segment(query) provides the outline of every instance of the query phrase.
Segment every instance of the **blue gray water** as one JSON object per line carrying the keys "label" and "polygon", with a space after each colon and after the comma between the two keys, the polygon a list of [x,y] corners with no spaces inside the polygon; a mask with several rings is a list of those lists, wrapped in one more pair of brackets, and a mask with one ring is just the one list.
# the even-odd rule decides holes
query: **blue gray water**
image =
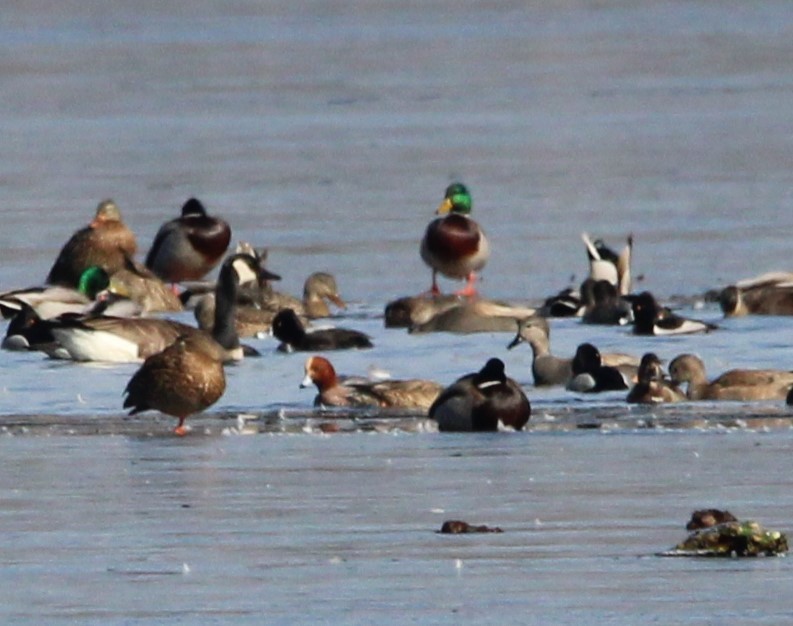
{"label": "blue gray water", "polygon": [[[686,312],[721,324],[711,335],[660,340],[631,337],[624,329],[585,327],[571,320],[553,322],[552,349],[570,355],[581,341],[636,354],[652,349],[668,360],[682,351],[698,352],[713,375],[731,367],[791,367],[791,320],[768,317],[721,321],[718,310],[696,298],[706,290],[768,270],[788,270],[793,197],[792,7],[788,2],[506,2],[88,2],[8,2],[0,20],[0,183],[4,226],[0,231],[0,289],[40,283],[66,237],[89,220],[99,199],[113,197],[146,250],[157,228],[193,194],[231,222],[235,238],[270,248],[270,268],[283,276],[282,289],[298,295],[307,274],[320,269],[335,273],[350,309],[333,323],[360,328],[374,336],[374,351],[333,355],[338,370],[352,374],[383,367],[396,377],[421,376],[448,382],[499,355],[531,397],[535,412],[528,433],[444,436],[420,418],[344,420],[345,434],[322,434],[328,416],[307,414],[314,393],[300,389],[303,356],[275,354],[273,339],[252,340],[265,356],[229,368],[227,394],[180,440],[169,435],[174,420],[150,413],[127,419],[120,410],[121,393],[135,366],[79,365],[50,361],[37,354],[0,353],[0,416],[4,460],[0,488],[0,617],[8,623],[581,623],[785,623],[793,614],[790,559],[696,561],[653,557],[681,539],[691,509],[716,505],[790,533],[793,505],[788,467],[791,445],[790,412],[776,402],[631,409],[618,394],[593,399],[531,387],[529,348],[505,352],[508,335],[416,336],[383,328],[381,314],[387,300],[427,289],[431,275],[418,256],[418,241],[449,180],[463,179],[473,191],[475,216],[487,231],[494,249],[480,288],[486,296],[533,302],[583,278],[587,268],[579,235],[584,229],[619,247],[628,233],[635,234],[634,274],[663,300],[686,295]],[[434,532],[451,517],[504,528],[503,534],[449,537]]]}

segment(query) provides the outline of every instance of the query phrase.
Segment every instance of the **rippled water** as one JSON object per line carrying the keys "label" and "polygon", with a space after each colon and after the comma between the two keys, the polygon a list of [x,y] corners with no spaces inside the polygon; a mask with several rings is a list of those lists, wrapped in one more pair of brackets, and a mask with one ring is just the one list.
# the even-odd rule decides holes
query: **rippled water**
{"label": "rippled water", "polygon": [[[680,540],[691,509],[715,505],[787,532],[791,529],[790,411],[779,403],[733,403],[629,408],[620,393],[585,399],[560,389],[533,390],[528,347],[506,352],[507,335],[413,335],[383,328],[381,313],[388,299],[425,290],[431,277],[418,256],[418,239],[450,179],[465,179],[494,250],[480,285],[485,296],[534,302],[583,277],[587,269],[579,232],[586,229],[618,247],[629,232],[635,234],[634,274],[662,299],[686,295],[686,312],[721,324],[714,334],[670,339],[636,338],[623,329],[588,327],[566,319],[553,321],[553,352],[570,355],[582,341],[639,355],[651,349],[667,360],[683,351],[699,352],[713,375],[731,367],[791,367],[791,320],[778,318],[721,319],[718,310],[696,298],[706,290],[768,270],[788,270],[791,210],[793,6],[786,2],[514,2],[207,2],[8,2],[0,26],[0,146],[4,228],[0,230],[0,288],[40,283],[66,237],[89,220],[100,198],[114,197],[145,252],[158,226],[194,194],[231,222],[236,238],[270,247],[270,268],[284,276],[282,290],[297,294],[309,272],[333,271],[351,308],[333,322],[370,332],[376,349],[332,356],[338,370],[357,375],[376,365],[396,377],[421,376],[449,382],[497,354],[527,390],[535,409],[528,433],[441,435],[420,415],[319,415],[308,411],[314,392],[300,389],[303,356],[275,354],[273,339],[251,340],[265,355],[229,368],[227,393],[207,414],[193,418],[190,437],[173,438],[173,420],[151,413],[128,419],[121,411],[121,393],[135,366],[78,365],[47,360],[38,354],[0,353],[0,424],[3,429],[0,614],[5,622],[152,623],[460,623],[638,623],[785,623],[793,613],[789,559],[698,561],[654,557]],[[502,527],[504,533],[450,537],[434,532],[452,517]],[[329,421],[349,434],[323,434]]]}

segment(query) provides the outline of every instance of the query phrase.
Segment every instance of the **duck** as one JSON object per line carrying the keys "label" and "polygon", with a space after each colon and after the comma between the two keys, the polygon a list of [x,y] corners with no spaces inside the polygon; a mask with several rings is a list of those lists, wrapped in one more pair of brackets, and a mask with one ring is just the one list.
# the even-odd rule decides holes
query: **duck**
{"label": "duck", "polygon": [[124,267],[117,271],[110,277],[108,287],[109,292],[125,297],[138,305],[141,312],[145,314],[183,311],[183,306],[180,299],[168,285],[147,268],[130,257],[126,257]]}
{"label": "duck", "polygon": [[584,343],[579,345],[572,361],[572,370],[573,376],[566,386],[568,390],[585,393],[595,393],[607,391],[624,390],[629,388],[627,376],[617,367],[604,365],[599,351],[592,343]]}
{"label": "duck", "polygon": [[634,320],[633,333],[637,335],[650,336],[662,336],[699,333],[707,333],[717,329],[717,325],[700,320],[684,318],[659,305],[652,293],[645,291],[631,297],[631,302]]}
{"label": "duck", "polygon": [[430,407],[427,415],[437,422],[440,431],[497,431],[500,425],[516,430],[522,430],[529,421],[531,414],[530,401],[516,381],[506,375],[504,362],[497,358],[490,358],[479,371],[465,375],[443,390]]}
{"label": "duck", "polygon": [[524,342],[529,344],[533,352],[532,371],[535,386],[566,385],[572,377],[572,359],[554,356],[550,349],[550,327],[546,319],[541,316],[533,316],[517,321],[517,333],[514,339],[506,346],[510,350]]}
{"label": "duck", "polygon": [[704,364],[701,358],[693,354],[685,353],[674,358],[669,365],[669,373],[672,381],[678,385],[687,383],[686,396],[689,400],[726,400],[741,401],[786,399],[793,382],[793,371],[765,369],[732,369],[722,374],[712,381],[708,382]]}
{"label": "duck", "polygon": [[630,390],[626,399],[627,403],[648,404],[668,403],[684,401],[687,397],[676,385],[668,383],[665,379],[660,358],[654,353],[650,352],[643,355],[637,375],[638,381]]}
{"label": "duck", "polygon": [[181,216],[165,223],[159,228],[145,261],[146,267],[163,280],[172,283],[177,283],[187,280],[200,280],[218,264],[225,254],[231,241],[231,230],[229,224],[223,219],[209,216],[203,204],[195,198],[189,198],[181,208]]}
{"label": "duck", "polygon": [[163,350],[180,336],[196,334],[214,340],[223,348],[226,361],[240,360],[245,356],[256,356],[256,351],[241,345],[233,324],[240,273],[255,271],[256,267],[249,256],[236,254],[227,258],[221,267],[216,288],[216,302],[215,321],[211,333],[173,320],[158,318],[125,318],[109,316],[102,316],[59,318],[48,323],[56,341],[73,361],[137,362]]}
{"label": "duck", "polygon": [[627,238],[627,245],[620,254],[616,253],[600,239],[592,240],[588,233],[582,233],[581,237],[586,247],[589,261],[589,276],[593,281],[605,280],[617,288],[619,295],[628,295],[631,291],[631,275],[630,270],[633,241],[632,233]]}
{"label": "duck", "polygon": [[465,184],[454,182],[446,188],[444,199],[436,213],[442,216],[431,221],[427,227],[420,246],[421,259],[432,269],[432,282],[430,293],[437,295],[441,293],[436,280],[438,272],[452,279],[464,279],[468,282],[464,288],[456,293],[465,296],[474,296],[478,293],[475,288],[476,274],[485,266],[490,253],[488,240],[483,230],[470,216],[472,208],[472,198]]}
{"label": "duck", "polygon": [[0,295],[0,309],[4,318],[8,319],[14,317],[22,308],[23,303],[29,305],[41,319],[50,319],[65,313],[82,313],[94,304],[98,296],[107,290],[110,284],[110,279],[106,271],[99,266],[93,265],[83,271],[75,288],[53,285],[36,286],[8,291]]}
{"label": "duck", "polygon": [[[538,315],[518,320],[516,337],[506,346],[509,351],[524,342],[529,344],[533,352],[532,371],[535,386],[567,385],[573,376],[572,365],[572,358],[564,358],[555,356],[551,353],[550,340],[550,326],[546,318]],[[601,353],[601,360],[604,365],[613,367],[624,368],[628,371],[639,366],[639,361],[635,356],[622,353]]]}
{"label": "duck", "polygon": [[449,294],[433,296],[429,294],[421,294],[416,296],[406,296],[398,298],[387,303],[384,310],[384,324],[386,328],[409,328],[419,326],[427,322],[438,315],[461,304],[463,298],[457,295]]}
{"label": "duck", "polygon": [[330,328],[307,331],[294,310],[287,308],[279,311],[273,319],[272,324],[272,333],[281,343],[277,349],[282,352],[305,351],[319,351],[349,349],[364,349],[374,347],[368,335],[356,330],[341,328]]}
{"label": "duck", "polygon": [[753,314],[758,315],[793,315],[793,274],[776,272],[762,275],[756,278],[738,282],[725,288],[719,293],[718,300],[725,317],[734,317]]}
{"label": "duck", "polygon": [[180,335],[173,343],[162,350],[147,357],[143,363],[130,379],[125,389],[123,406],[132,415],[150,410],[156,410],[177,418],[178,423],[173,432],[178,435],[185,435],[187,430],[184,424],[187,417],[205,410],[221,398],[227,386],[224,369],[225,350],[208,336],[194,333],[189,335]]}
{"label": "duck", "polygon": [[317,271],[309,275],[304,283],[302,300],[288,294],[277,292],[271,289],[263,289],[261,300],[261,306],[274,312],[286,308],[291,308],[299,315],[308,319],[318,319],[332,316],[328,303],[332,303],[336,307],[342,310],[346,309],[346,303],[340,295],[335,276],[329,272]]}
{"label": "duck", "polygon": [[582,323],[601,325],[625,325],[632,321],[632,314],[631,305],[620,297],[616,287],[607,280],[600,280],[586,279],[583,284],[581,290],[584,309],[582,316]]}
{"label": "duck", "polygon": [[513,332],[516,320],[534,315],[536,311],[534,308],[474,297],[476,298],[467,298],[456,306],[446,309],[425,322],[409,327],[409,333],[445,332],[463,334],[485,332]]}
{"label": "duck", "polygon": [[134,234],[123,222],[120,210],[113,200],[107,198],[98,204],[94,219],[85,227],[75,232],[64,245],[45,279],[47,284],[76,288],[84,271],[92,266],[98,266],[110,276],[120,269],[124,267],[126,257],[134,255],[137,249],[137,242]]}
{"label": "duck", "polygon": [[579,317],[583,316],[584,308],[581,291],[571,286],[563,289],[556,294],[552,296],[547,297],[537,312],[541,316],[547,318],[558,318]]}
{"label": "duck", "polygon": [[443,389],[442,385],[434,381],[419,379],[371,381],[356,378],[342,381],[337,375],[335,369],[329,360],[321,356],[312,356],[307,359],[304,366],[305,376],[300,385],[301,389],[315,385],[318,391],[314,402],[315,406],[368,407],[382,407],[416,408],[426,412]]}

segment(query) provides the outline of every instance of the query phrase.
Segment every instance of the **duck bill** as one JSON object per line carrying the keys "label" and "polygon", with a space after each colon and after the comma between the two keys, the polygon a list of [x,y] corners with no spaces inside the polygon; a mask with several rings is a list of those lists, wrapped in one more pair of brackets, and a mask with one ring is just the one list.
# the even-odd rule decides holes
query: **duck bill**
{"label": "duck bill", "polygon": [[445,198],[436,211],[436,215],[444,215],[449,213],[452,209],[453,205],[451,199]]}
{"label": "duck bill", "polygon": [[340,309],[346,309],[347,307],[346,303],[343,300],[338,294],[332,294],[328,296],[329,300]]}
{"label": "duck bill", "polygon": [[313,385],[313,382],[310,375],[306,374],[304,378],[301,382],[299,386],[300,389],[310,387]]}
{"label": "duck bill", "polygon": [[507,346],[507,349],[510,350],[514,348],[523,342],[523,337],[522,337],[519,332]]}

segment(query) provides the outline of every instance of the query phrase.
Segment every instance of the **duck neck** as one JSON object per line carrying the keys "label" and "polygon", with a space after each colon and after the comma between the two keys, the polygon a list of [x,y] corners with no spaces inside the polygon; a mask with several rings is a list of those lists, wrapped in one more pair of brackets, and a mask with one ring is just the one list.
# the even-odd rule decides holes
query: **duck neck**
{"label": "duck neck", "polygon": [[232,268],[223,268],[216,287],[215,298],[215,313],[212,334],[215,340],[225,349],[232,350],[240,346],[239,339],[235,325],[236,311],[237,283],[236,274]]}
{"label": "duck neck", "polygon": [[535,359],[539,357],[547,356],[551,356],[550,345],[550,341],[547,335],[543,333],[532,333],[527,341],[531,347]]}

